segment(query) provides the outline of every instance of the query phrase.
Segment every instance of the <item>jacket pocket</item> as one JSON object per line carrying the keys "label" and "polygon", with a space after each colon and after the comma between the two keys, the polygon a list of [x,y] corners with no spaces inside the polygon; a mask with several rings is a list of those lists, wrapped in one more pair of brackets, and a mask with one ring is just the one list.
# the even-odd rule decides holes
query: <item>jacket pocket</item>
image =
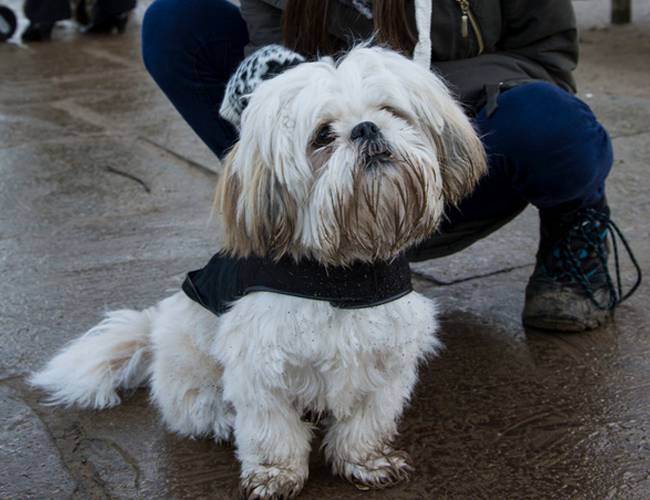
{"label": "jacket pocket", "polygon": [[524,78],[520,79],[514,79],[500,82],[496,84],[487,84],[484,86],[485,102],[484,107],[486,114],[488,117],[492,116],[498,107],[498,97],[504,92],[518,86],[536,81],[536,80],[528,78]]}

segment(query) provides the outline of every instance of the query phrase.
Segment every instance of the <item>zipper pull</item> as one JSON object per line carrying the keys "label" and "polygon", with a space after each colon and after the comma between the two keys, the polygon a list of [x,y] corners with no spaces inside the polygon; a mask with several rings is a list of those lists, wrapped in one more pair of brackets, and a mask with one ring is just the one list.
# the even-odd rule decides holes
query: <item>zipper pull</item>
{"label": "zipper pull", "polygon": [[461,33],[463,38],[468,38],[469,32],[469,26],[468,28],[469,20],[469,4],[468,0],[456,0],[460,8],[461,12]]}

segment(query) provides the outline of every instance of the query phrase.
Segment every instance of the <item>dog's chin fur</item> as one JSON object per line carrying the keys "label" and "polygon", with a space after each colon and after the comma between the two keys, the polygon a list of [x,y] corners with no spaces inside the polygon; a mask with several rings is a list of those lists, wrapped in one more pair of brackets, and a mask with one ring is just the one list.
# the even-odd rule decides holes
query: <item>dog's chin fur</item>
{"label": "dog's chin fur", "polygon": [[[305,411],[326,416],[325,454],[334,472],[353,482],[381,488],[407,478],[410,468],[406,454],[390,448],[398,420],[416,382],[418,363],[438,349],[435,303],[415,292],[373,308],[347,310],[333,307],[328,303],[264,292],[255,293],[238,300],[227,314],[217,317],[180,292],[143,311],[117,311],[61,351],[30,382],[50,393],[52,403],[102,409],[120,403],[119,391],[148,384],[165,423],[172,430],[185,436],[211,436],[219,441],[235,438],[242,467],[242,488],[246,498],[294,497],[307,479],[311,426],[300,418]],[[443,215],[444,204],[454,204],[470,192],[485,169],[484,152],[471,125],[439,79],[398,54],[381,48],[354,48],[344,59],[303,64],[259,86],[242,118],[241,142],[230,152],[218,188],[216,207],[226,229],[226,250],[241,257],[250,254],[316,258],[326,265],[344,265],[360,260],[390,259],[432,233]],[[375,139],[351,139],[352,129],[361,122],[373,122],[379,131]]]}

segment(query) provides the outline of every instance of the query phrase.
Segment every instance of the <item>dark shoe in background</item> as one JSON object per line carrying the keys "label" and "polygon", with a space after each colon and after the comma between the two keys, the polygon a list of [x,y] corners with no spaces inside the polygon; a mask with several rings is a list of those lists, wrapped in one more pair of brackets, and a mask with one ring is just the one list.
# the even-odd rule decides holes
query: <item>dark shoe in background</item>
{"label": "dark shoe in background", "polygon": [[27,43],[32,42],[46,41],[51,39],[51,34],[54,27],[54,23],[30,23],[21,35],[22,41]]}
{"label": "dark shoe in background", "polygon": [[[527,285],[523,320],[524,326],[547,330],[575,332],[593,329],[603,325],[608,321],[617,305],[635,292],[641,282],[641,270],[625,239],[616,225],[611,221],[609,208],[604,198],[598,205],[566,214],[551,216],[541,215],[540,232],[540,242],[535,269]],[[637,271],[637,281],[625,295],[622,291],[616,236],[621,240]],[[608,236],[612,241],[615,257],[616,285],[609,272],[608,263],[609,253]]]}
{"label": "dark shoe in background", "polygon": [[82,26],[86,25],[90,23],[90,18],[87,11],[86,4],[85,0],[78,0],[74,12],[74,19]]}
{"label": "dark shoe in background", "polygon": [[82,28],[82,32],[88,34],[110,34],[116,31],[119,33],[124,33],[129,17],[129,13],[121,13],[110,17],[92,22]]}

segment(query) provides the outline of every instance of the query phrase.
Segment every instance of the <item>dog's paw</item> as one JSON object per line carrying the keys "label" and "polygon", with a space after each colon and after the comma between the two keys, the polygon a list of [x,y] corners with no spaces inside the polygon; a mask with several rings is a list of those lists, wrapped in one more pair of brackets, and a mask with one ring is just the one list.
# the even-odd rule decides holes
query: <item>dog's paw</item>
{"label": "dog's paw", "polygon": [[335,459],[332,464],[334,473],[344,478],[361,489],[379,489],[389,487],[408,480],[409,474],[415,470],[410,464],[410,458],[406,452],[387,448],[382,453],[374,453],[362,460],[351,460]]}
{"label": "dog's paw", "polygon": [[276,466],[259,466],[244,476],[241,485],[241,498],[249,500],[282,500],[294,498],[299,494],[303,487],[307,474],[301,471],[299,472],[293,469]]}

